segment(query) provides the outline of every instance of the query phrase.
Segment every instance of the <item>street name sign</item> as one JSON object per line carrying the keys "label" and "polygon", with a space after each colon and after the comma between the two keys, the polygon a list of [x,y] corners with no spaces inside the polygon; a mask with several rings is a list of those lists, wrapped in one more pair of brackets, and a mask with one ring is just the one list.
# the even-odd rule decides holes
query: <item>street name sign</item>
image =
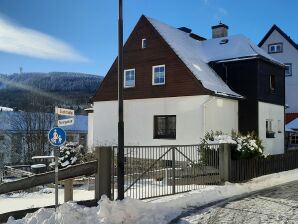
{"label": "street name sign", "polygon": [[59,115],[71,116],[75,116],[74,110],[69,109],[61,108],[56,107],[55,109],[55,113]]}
{"label": "street name sign", "polygon": [[62,128],[56,127],[54,128],[53,128],[49,131],[48,136],[49,142],[54,146],[61,146],[65,143],[66,139],[66,135],[65,131]]}
{"label": "street name sign", "polygon": [[58,120],[58,127],[65,126],[66,126],[74,125],[74,118],[70,118],[68,119],[64,119]]}

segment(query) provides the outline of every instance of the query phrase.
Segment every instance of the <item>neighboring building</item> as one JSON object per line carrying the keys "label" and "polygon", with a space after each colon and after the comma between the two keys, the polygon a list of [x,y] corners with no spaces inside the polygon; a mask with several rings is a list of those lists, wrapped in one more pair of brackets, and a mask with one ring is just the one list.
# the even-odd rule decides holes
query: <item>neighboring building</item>
{"label": "neighboring building", "polygon": [[298,45],[284,32],[276,25],[273,25],[258,45],[267,52],[273,57],[278,60],[284,63],[286,67],[285,74],[285,82],[286,88],[285,86],[286,94],[285,92],[286,100],[286,104],[288,108],[286,108],[286,121],[287,123],[294,119],[298,117],[298,103],[297,99],[298,79]]}
{"label": "neighboring building", "polygon": [[293,149],[297,150],[298,148],[298,118],[295,118],[295,119],[288,123],[285,127],[285,128],[287,135],[286,140],[287,138],[287,149],[289,150],[293,150]]}
{"label": "neighboring building", "polygon": [[[48,132],[53,126],[54,114],[40,113],[12,112],[0,112],[0,165],[9,163],[23,162],[24,158],[28,157],[27,160],[34,155],[39,155],[43,153],[49,153]],[[87,143],[87,137],[88,127],[87,116],[78,115],[74,117],[75,121],[74,125],[63,127],[67,135],[66,141],[71,142],[77,142],[85,146]],[[30,146],[31,152],[27,153]]]}
{"label": "neighboring building", "polygon": [[[198,144],[206,132],[220,130],[229,134],[231,130],[254,131],[262,138],[268,152],[272,154],[283,152],[284,139],[283,133],[277,134],[279,130],[278,124],[283,128],[284,98],[283,84],[284,78],[284,69],[282,64],[275,60],[243,36],[239,35],[226,38],[228,26],[221,24],[213,27],[213,35],[214,39],[208,40],[192,33],[190,29],[184,27],[177,29],[148,17],[142,16],[129,37],[124,47],[124,100],[125,145],[151,145]],[[117,90],[118,83],[117,76],[117,60],[115,60],[93,98],[93,146],[117,144],[117,118],[118,108],[117,99],[118,95]],[[274,138],[266,138],[266,132],[271,134],[276,131]]]}

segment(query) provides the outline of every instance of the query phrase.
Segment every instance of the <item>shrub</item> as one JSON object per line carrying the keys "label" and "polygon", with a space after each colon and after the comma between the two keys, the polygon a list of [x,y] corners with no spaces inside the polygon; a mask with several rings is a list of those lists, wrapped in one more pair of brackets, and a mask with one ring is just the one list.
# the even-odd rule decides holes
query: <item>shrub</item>
{"label": "shrub", "polygon": [[64,145],[65,146],[60,147],[60,153],[58,161],[59,161],[59,168],[65,168],[71,165],[73,165],[79,163],[83,152],[83,146],[78,144],[78,143],[69,142]]}
{"label": "shrub", "polygon": [[262,142],[254,132],[243,135],[234,131],[233,130],[231,135],[224,134],[220,131],[212,132],[207,132],[201,142],[199,150],[200,150],[201,161],[208,165],[210,158],[208,151],[213,149],[209,144],[218,144],[225,143],[232,144],[232,149],[231,153],[232,159],[246,159],[255,157],[263,155],[263,149]]}

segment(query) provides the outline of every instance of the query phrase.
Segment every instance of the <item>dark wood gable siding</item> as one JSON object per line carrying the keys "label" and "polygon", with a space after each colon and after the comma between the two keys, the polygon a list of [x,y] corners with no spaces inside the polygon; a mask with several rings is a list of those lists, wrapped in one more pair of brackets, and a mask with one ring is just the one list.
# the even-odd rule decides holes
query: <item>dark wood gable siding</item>
{"label": "dark wood gable siding", "polygon": [[[147,17],[142,16],[129,37],[124,47],[124,69],[130,69],[135,68],[135,87],[124,89],[124,99],[138,99],[149,98],[168,97],[202,95],[210,94],[210,91],[204,88],[201,83],[196,78],[163,39],[146,18]],[[117,100],[118,96],[117,90],[118,86],[117,69],[117,59],[116,59],[107,74],[101,85],[96,92],[93,101],[102,101]],[[152,66],[157,65],[164,65],[165,65],[166,74],[165,79],[166,84],[159,86],[152,86]],[[147,49],[141,49],[141,42],[143,38],[147,38]]]}
{"label": "dark wood gable siding", "polygon": [[258,113],[257,90],[257,82],[258,84],[257,75],[257,66],[258,64],[256,60],[245,60],[241,61],[237,61],[225,63],[210,63],[214,69],[222,78],[228,84],[231,89],[245,97],[245,99],[239,101],[238,107],[239,111],[238,122],[238,128],[241,133],[245,134],[253,131],[258,135]]}
{"label": "dark wood gable siding", "polygon": [[[254,131],[258,134],[258,101],[279,105],[284,105],[284,85],[285,79],[283,67],[264,60],[260,58],[247,60],[221,63],[211,63],[211,65],[214,69],[227,83],[231,89],[245,97],[245,99],[239,101],[239,131],[243,133]],[[275,75],[276,90],[273,94],[270,90],[270,75]]]}

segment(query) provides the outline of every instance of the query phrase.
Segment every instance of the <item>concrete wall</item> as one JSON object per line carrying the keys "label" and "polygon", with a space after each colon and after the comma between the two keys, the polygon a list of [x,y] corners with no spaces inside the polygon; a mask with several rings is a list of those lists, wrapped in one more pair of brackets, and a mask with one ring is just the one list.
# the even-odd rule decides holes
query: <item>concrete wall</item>
{"label": "concrete wall", "polygon": [[[205,130],[222,130],[228,133],[233,129],[238,131],[238,101],[205,95],[203,96],[196,96],[176,97],[126,100],[124,103],[125,141],[125,145],[145,145],[198,144],[203,136]],[[117,136],[118,106],[117,101],[103,101],[94,103],[93,132],[94,146],[104,145],[117,145]],[[153,139],[153,133],[154,123],[153,119],[154,115],[176,115],[176,139],[172,140],[168,139]]]}
{"label": "concrete wall", "polygon": [[286,108],[286,113],[289,113],[298,112],[298,103],[296,93],[297,88],[298,90],[298,50],[293,47],[280,33],[275,30],[274,30],[272,34],[270,35],[261,48],[267,52],[268,52],[268,44],[283,42],[283,52],[279,53],[270,54],[272,57],[278,60],[283,63],[292,63],[292,76],[288,76],[285,78],[286,92],[286,103],[290,106],[287,110]]}
{"label": "concrete wall", "polygon": [[[279,105],[272,104],[261,102],[258,103],[259,113],[259,136],[261,139],[265,148],[264,152],[268,154],[279,154],[284,153],[284,107]],[[273,138],[266,138],[266,120],[268,119],[272,120],[272,129],[275,133],[275,137]]]}

